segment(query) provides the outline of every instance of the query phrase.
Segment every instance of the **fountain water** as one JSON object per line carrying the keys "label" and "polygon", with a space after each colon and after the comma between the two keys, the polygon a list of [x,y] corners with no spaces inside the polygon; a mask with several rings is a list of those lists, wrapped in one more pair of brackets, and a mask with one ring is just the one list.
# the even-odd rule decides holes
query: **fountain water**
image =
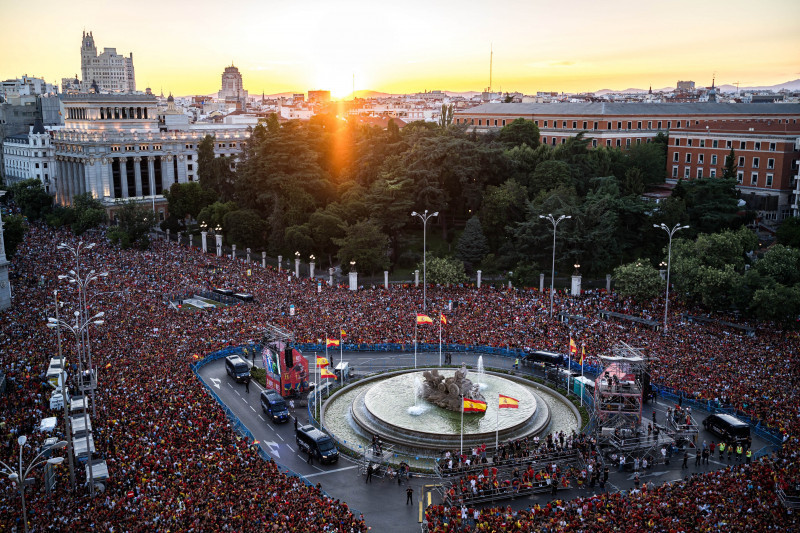
{"label": "fountain water", "polygon": [[480,390],[484,390],[487,388],[487,384],[485,382],[485,372],[484,368],[483,357],[479,356],[477,363],[477,376],[476,381],[478,386]]}
{"label": "fountain water", "polygon": [[422,394],[423,383],[417,375],[414,380],[414,405],[409,407],[408,407],[407,411],[410,415],[417,416],[421,415],[428,410],[428,406],[425,404],[420,405],[420,401]]}

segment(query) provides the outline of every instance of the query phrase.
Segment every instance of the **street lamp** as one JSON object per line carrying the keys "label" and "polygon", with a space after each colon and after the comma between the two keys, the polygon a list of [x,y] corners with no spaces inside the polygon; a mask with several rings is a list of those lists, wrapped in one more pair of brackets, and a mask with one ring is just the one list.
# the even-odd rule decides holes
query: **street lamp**
{"label": "street lamp", "polygon": [[426,227],[428,219],[432,217],[438,216],[439,212],[429,214],[427,209],[421,214],[414,211],[410,215],[418,217],[423,221],[423,312],[425,312],[427,303],[426,296],[426,290],[427,286],[426,279]]}
{"label": "street lamp", "polygon": [[43,455],[56,449],[62,449],[67,445],[67,441],[58,441],[53,445],[41,451],[29,464],[26,468],[23,462],[23,448],[27,441],[27,437],[23,435],[18,437],[17,441],[19,445],[19,462],[17,468],[12,467],[0,460],[0,465],[3,469],[2,474],[6,475],[12,482],[16,484],[20,491],[24,528],[24,532],[28,532],[27,516],[25,496],[26,483],[28,480],[28,476],[33,469],[44,464],[57,465],[63,463],[64,457],[54,457],[39,461]]}
{"label": "street lamp", "polygon": [[689,228],[689,226],[677,224],[671,229],[665,224],[661,224],[654,224],[653,227],[662,229],[667,232],[669,237],[667,270],[666,283],[666,296],[665,301],[664,324],[664,333],[666,333],[668,328],[668,315],[669,293],[669,285],[671,261],[671,246],[673,235],[678,231]]}
{"label": "street lamp", "polygon": [[539,218],[548,220],[553,226],[553,244],[552,261],[551,276],[550,299],[550,307],[549,316],[552,317],[554,296],[554,273],[555,257],[556,235],[557,226],[563,220],[572,218],[568,215],[562,215],[556,220],[551,213],[547,215],[539,215]]}

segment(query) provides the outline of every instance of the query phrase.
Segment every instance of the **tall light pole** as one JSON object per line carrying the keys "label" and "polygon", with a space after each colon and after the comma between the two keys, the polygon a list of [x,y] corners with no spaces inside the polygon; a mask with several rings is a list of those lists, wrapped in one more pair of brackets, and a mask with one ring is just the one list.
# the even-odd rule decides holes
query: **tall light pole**
{"label": "tall light pole", "polygon": [[[58,291],[54,289],[55,309],[55,317],[57,330],[58,350],[61,372],[61,390],[64,422],[67,439],[67,451],[69,463],[69,467],[71,490],[75,491],[75,481],[74,462],[72,440],[66,393],[67,387],[67,378],[65,370],[65,365],[63,357],[60,326],[58,325],[59,317],[59,313]],[[48,326],[50,327],[49,321]]]}
{"label": "tall light pole", "polygon": [[666,231],[669,237],[667,270],[666,281],[666,294],[665,301],[664,324],[664,333],[666,333],[668,328],[668,316],[669,294],[670,266],[671,268],[671,246],[673,235],[678,231],[689,228],[689,226],[677,224],[671,229],[665,224],[661,224],[654,224],[653,227],[662,229]]}
{"label": "tall light pole", "polygon": [[572,218],[568,215],[562,215],[556,220],[551,213],[547,215],[539,215],[539,218],[548,220],[553,226],[553,244],[552,259],[551,276],[550,299],[550,305],[549,316],[552,317],[554,300],[554,272],[555,258],[556,236],[557,225],[563,220]]}
{"label": "tall light pole", "polygon": [[426,282],[426,227],[428,219],[432,217],[438,216],[439,212],[436,212],[429,214],[427,209],[421,214],[412,211],[411,216],[419,217],[423,222],[423,312],[425,312],[427,303],[426,294],[427,283]]}
{"label": "tall light pole", "polygon": [[[48,318],[48,327],[64,328],[75,335],[79,365],[78,370],[78,376],[79,389],[83,391],[84,405],[83,413],[85,437],[87,450],[87,462],[89,467],[90,487],[90,494],[94,498],[94,480],[92,464],[92,457],[89,426],[88,414],[85,403],[86,399],[85,392],[86,388],[83,381],[83,368],[81,356],[81,341],[84,332],[90,324],[101,325],[104,323],[103,316],[103,312],[98,313],[86,321],[81,321],[81,313],[75,310],[75,325],[73,326],[63,321],[52,318]],[[95,376],[91,368],[89,378],[92,385],[95,383]]]}
{"label": "tall light pole", "polygon": [[64,459],[63,457],[54,457],[39,461],[43,455],[56,449],[62,449],[67,445],[66,441],[58,441],[53,445],[42,451],[32,460],[26,468],[23,462],[23,449],[27,441],[27,437],[23,435],[18,437],[17,441],[19,445],[19,462],[17,467],[12,467],[0,460],[0,465],[3,469],[2,474],[6,475],[12,482],[16,484],[20,491],[23,519],[25,533],[28,533],[27,515],[26,508],[25,493],[27,477],[34,468],[45,464],[56,465],[62,463]]}

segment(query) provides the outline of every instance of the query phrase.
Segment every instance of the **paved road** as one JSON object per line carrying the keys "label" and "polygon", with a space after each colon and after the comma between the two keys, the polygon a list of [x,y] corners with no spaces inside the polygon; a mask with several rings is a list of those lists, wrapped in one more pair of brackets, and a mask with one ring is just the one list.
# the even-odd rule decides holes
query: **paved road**
{"label": "paved road", "polygon": [[[406,485],[400,486],[395,482],[377,478],[370,484],[366,484],[354,461],[342,453],[337,464],[329,465],[307,464],[305,454],[298,454],[293,423],[275,424],[267,420],[260,409],[259,398],[262,387],[252,380],[249,394],[245,392],[245,384],[239,384],[227,377],[222,359],[202,367],[200,374],[226,404],[240,419],[260,442],[263,449],[284,467],[304,476],[312,483],[319,483],[327,493],[363,513],[367,523],[375,532],[411,532],[420,530],[420,498],[425,503],[441,503],[438,493],[432,488],[437,479],[414,477],[409,482],[414,491],[414,505],[406,505]],[[356,373],[368,373],[395,368],[414,366],[414,353],[344,352],[344,360],[349,362]],[[701,473],[727,466],[728,462],[715,459],[707,466],[694,467],[694,452],[690,450],[689,469],[681,469],[682,460],[674,457],[669,466],[659,464],[640,476],[641,482],[658,483],[677,480],[696,472]],[[626,490],[634,487],[634,475],[629,472],[618,473],[613,468],[609,481],[610,490]],[[552,500],[549,494],[496,502],[518,510],[538,503],[542,505]],[[484,366],[511,370],[513,362],[511,358],[483,355]],[[646,420],[650,420],[655,406],[659,423],[665,419],[667,404],[660,400],[653,406],[646,406],[643,415]],[[453,353],[453,364],[477,365],[478,354]],[[571,489],[557,493],[560,500],[591,494],[600,490]],[[439,353],[417,354],[417,365],[439,364]],[[307,410],[298,406],[292,415],[298,417],[300,425],[307,422]],[[701,430],[699,442],[717,440],[713,435]],[[341,357],[338,351],[328,353],[332,364],[338,363]],[[766,444],[754,436],[753,449],[757,450]],[[698,423],[705,417],[706,413],[695,413]],[[261,365],[256,356],[256,366]]]}

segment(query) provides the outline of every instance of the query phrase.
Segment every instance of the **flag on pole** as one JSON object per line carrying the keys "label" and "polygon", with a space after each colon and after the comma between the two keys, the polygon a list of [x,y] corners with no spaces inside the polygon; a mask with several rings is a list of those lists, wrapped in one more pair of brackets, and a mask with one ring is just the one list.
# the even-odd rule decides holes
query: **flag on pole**
{"label": "flag on pole", "polygon": [[585,345],[582,345],[582,350],[580,362],[581,367],[583,367],[585,355]]}
{"label": "flag on pole", "polygon": [[320,377],[323,379],[336,379],[337,376],[326,367],[322,367],[320,370]]}
{"label": "flag on pole", "polygon": [[326,358],[321,356],[317,356],[316,361],[316,365],[321,368],[323,368],[329,366],[329,362]]}
{"label": "flag on pole", "polygon": [[346,330],[340,329],[340,337],[344,338],[344,337],[348,336],[347,335],[345,331]]}
{"label": "flag on pole", "polygon": [[334,339],[326,338],[326,346],[329,347],[334,346],[338,346],[340,345],[340,341],[336,339]]}
{"label": "flag on pole", "polygon": [[447,320],[445,316],[446,315],[444,315],[440,313],[440,320],[441,324],[447,324]]}
{"label": "flag on pole", "polygon": [[515,409],[519,407],[519,400],[500,394],[499,397],[499,408],[511,408]]}
{"label": "flag on pole", "polygon": [[577,354],[577,346],[574,340],[570,336],[569,347],[570,354]]}
{"label": "flag on pole", "polygon": [[417,324],[432,324],[433,320],[427,315],[423,314],[417,314],[416,316]]}
{"label": "flag on pole", "polygon": [[463,412],[485,412],[487,408],[486,402],[464,398],[463,401]]}

